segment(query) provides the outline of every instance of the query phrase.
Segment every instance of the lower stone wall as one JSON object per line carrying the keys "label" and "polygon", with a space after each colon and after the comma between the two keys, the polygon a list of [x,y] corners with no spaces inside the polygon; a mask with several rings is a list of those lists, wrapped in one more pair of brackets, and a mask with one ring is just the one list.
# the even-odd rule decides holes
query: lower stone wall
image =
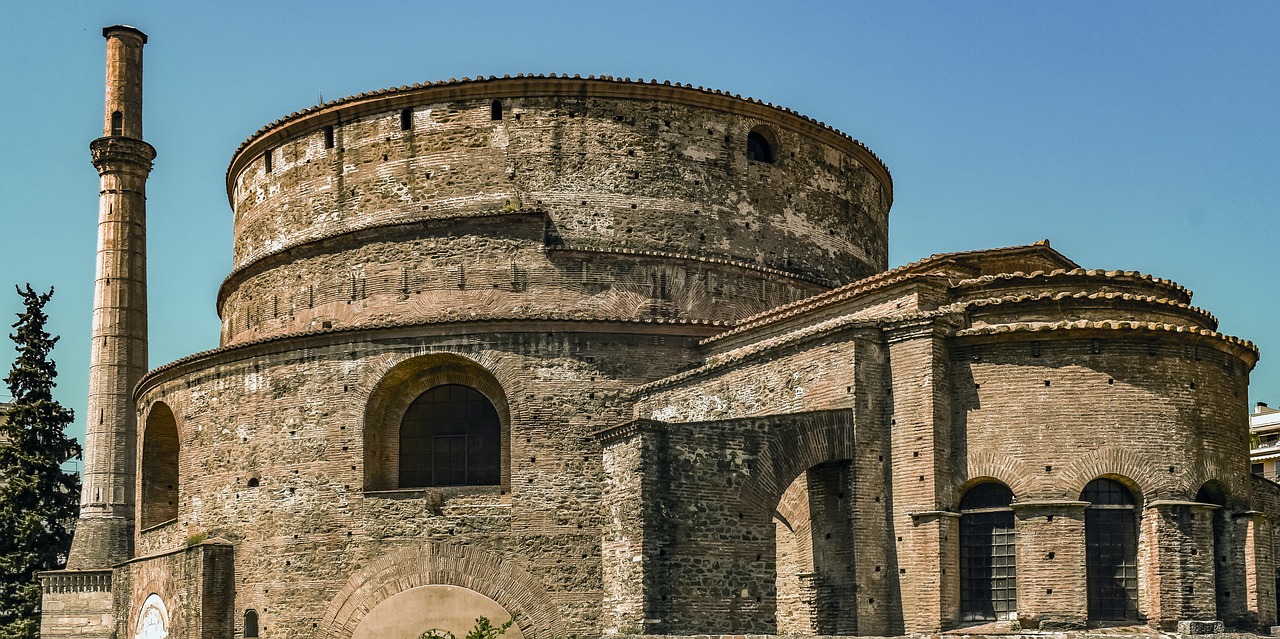
{"label": "lower stone wall", "polygon": [[135,559],[116,568],[114,580],[117,587],[113,604],[117,637],[130,637],[136,634],[140,616],[144,615],[152,597],[158,598],[165,629],[168,639],[228,639],[234,634],[234,615],[233,604],[235,595],[233,547],[225,541],[209,541],[166,553]]}
{"label": "lower stone wall", "polygon": [[40,575],[43,591],[40,636],[47,638],[110,639],[114,636],[112,578],[112,571],[64,571],[49,571]]}

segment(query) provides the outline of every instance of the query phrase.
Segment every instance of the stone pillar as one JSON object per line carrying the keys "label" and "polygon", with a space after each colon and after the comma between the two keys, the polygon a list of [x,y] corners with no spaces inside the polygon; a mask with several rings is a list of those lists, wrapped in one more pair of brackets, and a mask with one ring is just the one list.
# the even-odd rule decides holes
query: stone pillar
{"label": "stone pillar", "polygon": [[1145,567],[1148,622],[1162,630],[1176,630],[1180,622],[1217,620],[1213,548],[1213,512],[1219,506],[1197,502],[1159,500],[1148,503],[1141,523],[1143,540],[1148,548],[1148,561]]}
{"label": "stone pillar", "polygon": [[1017,606],[1018,618],[1023,628],[1036,628],[1047,631],[1082,629],[1086,627],[1088,614],[1084,521],[1086,502],[1064,501],[1014,502],[1017,573]]}
{"label": "stone pillar", "polygon": [[889,351],[888,364],[892,393],[891,446],[892,522],[902,606],[903,630],[907,633],[933,633],[956,625],[959,615],[958,556],[958,514],[947,511],[952,503],[953,441],[947,348],[948,327],[940,320],[933,318],[890,326],[885,333]]}
{"label": "stone pillar", "polygon": [[606,634],[635,634],[660,632],[665,629],[666,619],[662,588],[665,580],[662,569],[666,538],[663,523],[663,489],[667,483],[665,475],[666,435],[664,423],[647,420],[636,420],[596,434],[603,445],[603,488],[601,498],[604,522],[601,545],[603,590],[602,605],[602,625]]}
{"label": "stone pillar", "polygon": [[136,411],[130,393],[147,369],[147,321],[145,238],[145,184],[156,151],[142,139],[142,49],[148,37],[133,27],[118,25],[103,29],[107,44],[106,104],[103,136],[90,143],[93,161],[100,175],[98,246],[91,348],[88,407],[83,417],[86,429],[81,507],[67,569],[82,570],[105,569],[132,557],[135,496]]}
{"label": "stone pillar", "polygon": [[1238,512],[1236,519],[1237,525],[1243,528],[1246,593],[1245,602],[1249,619],[1254,625],[1265,627],[1278,625],[1275,586],[1276,563],[1273,551],[1274,536],[1270,520],[1264,513],[1257,511]]}

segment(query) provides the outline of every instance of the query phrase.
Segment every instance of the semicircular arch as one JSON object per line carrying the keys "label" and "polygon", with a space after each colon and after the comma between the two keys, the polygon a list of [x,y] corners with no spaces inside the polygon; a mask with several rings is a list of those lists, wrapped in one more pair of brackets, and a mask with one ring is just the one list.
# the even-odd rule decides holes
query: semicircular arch
{"label": "semicircular arch", "polygon": [[740,501],[745,508],[771,515],[785,491],[800,474],[820,464],[855,458],[855,439],[852,412],[846,409],[776,416],[785,422],[771,432],[756,458],[753,472],[740,491]]}
{"label": "semicircular arch", "polygon": [[509,447],[511,416],[505,385],[489,368],[474,360],[451,353],[433,353],[408,357],[371,373],[376,376],[368,392],[364,418],[364,481],[366,490],[383,490],[397,488],[399,475],[399,437],[400,421],[414,400],[431,388],[452,384],[469,387],[484,395],[494,407],[500,420],[500,484],[505,489],[509,487]]}
{"label": "semicircular arch", "polygon": [[1106,446],[1081,456],[1067,467],[1054,484],[1061,497],[1076,500],[1087,484],[1095,479],[1104,478],[1117,480],[1133,491],[1139,500],[1167,498],[1177,489],[1168,473],[1161,474],[1156,461],[1130,449]]}
{"label": "semicircular arch", "polygon": [[516,616],[516,625],[527,639],[547,639],[564,625],[557,609],[548,604],[549,594],[545,584],[526,570],[491,553],[458,544],[427,542],[388,553],[351,575],[332,600],[322,619],[319,636],[329,639],[349,639],[366,615],[384,601],[400,593],[420,586],[447,585],[462,587],[485,596]]}

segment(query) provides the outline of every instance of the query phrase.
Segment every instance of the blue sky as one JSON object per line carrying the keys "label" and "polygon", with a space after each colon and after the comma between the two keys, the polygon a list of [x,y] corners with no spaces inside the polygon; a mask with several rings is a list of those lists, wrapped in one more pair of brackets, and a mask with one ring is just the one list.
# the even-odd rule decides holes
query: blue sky
{"label": "blue sky", "polygon": [[[892,266],[940,252],[1030,243],[1044,238],[1085,267],[1138,270],[1177,281],[1196,292],[1194,302],[1219,316],[1222,331],[1256,341],[1264,355],[1252,378],[1251,401],[1280,401],[1280,337],[1276,333],[1277,230],[1280,225],[1280,3],[1102,2],[880,2],[447,2],[114,2],[66,1],[7,5],[8,28],[0,42],[0,127],[8,146],[0,156],[0,286],[25,282],[58,289],[49,309],[60,371],[59,400],[79,413],[84,411],[95,247],[97,179],[86,147],[102,130],[104,25],[130,23],[151,35],[146,51],[145,138],[159,150],[149,185],[151,366],[217,346],[216,287],[230,270],[231,216],[222,184],[227,164],[238,143],[274,119],[325,100],[378,88],[453,77],[552,72],[657,78],[723,89],[795,109],[860,139],[885,160],[896,182],[890,236]],[[12,318],[20,299],[0,289],[0,314]]]}

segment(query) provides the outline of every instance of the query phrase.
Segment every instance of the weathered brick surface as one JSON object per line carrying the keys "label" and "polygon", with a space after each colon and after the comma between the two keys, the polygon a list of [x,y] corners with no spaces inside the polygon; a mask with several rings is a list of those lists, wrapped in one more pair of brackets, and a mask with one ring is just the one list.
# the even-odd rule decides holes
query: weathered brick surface
{"label": "weathered brick surface", "polygon": [[[234,269],[219,292],[223,347],[152,371],[134,391],[142,437],[129,430],[90,451],[118,467],[123,509],[138,507],[133,557],[98,590],[48,590],[49,636],[127,636],[149,595],[167,602],[172,637],[243,637],[243,611],[255,610],[263,636],[346,639],[415,587],[451,585],[517,614],[523,636],[726,632],[888,635],[943,632],[961,625],[960,500],[974,486],[999,481],[1013,492],[1018,624],[1053,631],[1088,624],[1084,486],[1101,477],[1127,485],[1137,501],[1139,621],[1161,628],[1214,619],[1236,626],[1274,622],[1279,487],[1248,475],[1244,396],[1256,349],[1215,331],[1217,321],[1175,283],[1135,273],[1083,270],[1046,244],[941,255],[886,272],[887,216],[893,192],[882,163],[856,142],[790,112],[707,90],[609,80],[514,78],[414,87],[344,100],[293,116],[258,133],[238,151],[226,178],[235,220]],[[500,420],[500,481],[490,486],[399,489],[399,423],[415,397],[444,383],[468,385],[490,400]],[[775,143],[776,164],[747,160],[746,139],[753,130]],[[82,522],[80,546],[113,538]],[[111,588],[114,611],[101,624],[102,588]],[[120,381],[103,374],[94,383],[121,393]]]}

